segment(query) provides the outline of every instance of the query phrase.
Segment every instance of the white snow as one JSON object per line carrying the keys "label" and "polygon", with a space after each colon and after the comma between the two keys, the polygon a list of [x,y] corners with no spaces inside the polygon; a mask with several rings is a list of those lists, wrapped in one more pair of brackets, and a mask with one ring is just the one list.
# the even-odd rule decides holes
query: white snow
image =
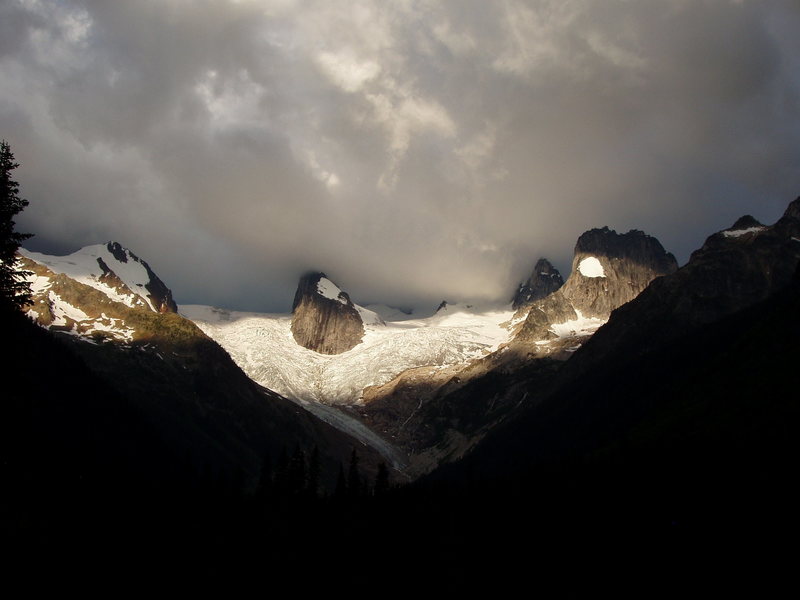
{"label": "white snow", "polygon": [[561,338],[579,336],[584,336],[593,334],[601,326],[606,323],[607,320],[593,317],[585,317],[580,311],[576,310],[577,315],[576,319],[557,324],[551,325],[550,330]]}
{"label": "white snow", "polygon": [[68,326],[67,318],[77,322],[88,320],[89,316],[80,309],[66,302],[58,295],[54,292],[50,291],[48,297],[51,304],[51,308],[54,319],[51,325],[60,326]]}
{"label": "white snow", "polygon": [[[329,299],[334,300],[346,305],[348,301],[340,296],[342,290],[328,279],[323,277],[318,281],[317,288],[317,292],[324,297]],[[377,313],[354,303],[354,306],[358,312],[364,325],[383,325],[384,321]]]}
{"label": "white snow", "polygon": [[92,321],[87,328],[82,331],[83,334],[89,336],[94,333],[101,332],[107,333],[117,340],[132,341],[135,329],[123,326],[121,320],[108,317],[103,313],[100,318]]}
{"label": "white snow", "polygon": [[599,260],[595,257],[586,257],[579,262],[578,269],[583,276],[592,278],[605,277],[605,275],[603,267]]}
{"label": "white snow", "polygon": [[[148,292],[145,286],[149,283],[149,276],[144,266],[132,258],[128,252],[128,262],[119,262],[104,244],[99,244],[85,247],[70,255],[64,256],[52,256],[20,249],[20,254],[45,266],[55,273],[62,273],[79,282],[90,286],[104,293],[113,300],[123,303],[130,307],[139,306],[146,306],[155,312],[156,310],[148,296]],[[103,273],[98,261],[99,257],[118,277],[123,282],[130,292],[114,288],[99,280]]]}
{"label": "white snow", "polygon": [[242,369],[258,383],[292,399],[330,404],[357,404],[365,387],[384,384],[409,368],[425,366],[445,366],[465,363],[497,349],[499,345],[509,340],[510,330],[499,324],[509,322],[513,314],[509,307],[468,308],[450,304],[447,312],[422,319],[408,318],[379,325],[365,323],[366,332],[362,342],[348,352],[333,356],[320,354],[302,347],[295,342],[290,329],[292,315],[248,313],[221,310],[206,306],[182,305],[180,313],[195,322],[204,332],[223,346]]}
{"label": "white snow", "polygon": [[[35,276],[29,277],[32,281],[32,288],[47,292],[46,297],[39,300],[40,303],[49,304],[53,320],[48,327],[69,328],[68,330],[58,329],[63,333],[75,336],[87,342],[94,343],[93,334],[103,332],[113,339],[124,341],[132,341],[135,330],[124,325],[121,319],[110,318],[103,312],[100,317],[91,317],[82,310],[66,301],[53,290],[46,291],[49,286],[44,286],[42,280],[48,281],[47,277],[39,278]],[[26,314],[36,322],[41,315],[38,310],[29,309]]]}
{"label": "white snow", "polygon": [[38,276],[34,274],[25,278],[27,282],[31,283],[31,290],[33,295],[37,295],[45,291],[50,287],[52,283],[49,277],[43,276]]}
{"label": "white snow", "polygon": [[766,228],[762,226],[755,226],[749,228],[736,230],[724,231],[722,232],[724,236],[729,237],[739,237],[746,234],[760,232]]}
{"label": "white snow", "polygon": [[383,321],[398,321],[415,319],[420,317],[413,315],[410,311],[405,311],[399,308],[393,307],[383,304],[368,304],[365,308],[377,314]]}
{"label": "white snow", "polygon": [[348,304],[346,300],[340,297],[341,291],[334,283],[327,278],[323,277],[318,281],[317,290],[319,294],[326,298],[338,301],[344,304]]}
{"label": "white snow", "polygon": [[377,326],[381,326],[385,325],[384,320],[375,312],[363,307],[356,304],[355,307],[359,314],[364,325],[367,326],[373,325]]}

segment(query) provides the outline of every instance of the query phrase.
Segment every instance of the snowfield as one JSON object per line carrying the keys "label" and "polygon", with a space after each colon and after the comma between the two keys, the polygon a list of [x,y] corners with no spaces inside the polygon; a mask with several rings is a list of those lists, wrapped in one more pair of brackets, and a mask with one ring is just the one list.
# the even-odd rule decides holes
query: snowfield
{"label": "snowfield", "polygon": [[582,337],[589,336],[596,332],[608,320],[592,317],[585,317],[580,311],[576,309],[577,318],[561,323],[551,325],[550,330],[560,338],[577,337]]}
{"label": "snowfield", "polygon": [[[432,316],[420,319],[400,313],[401,320],[383,322],[380,317],[364,323],[366,331],[363,341],[354,348],[339,355],[323,355],[299,346],[294,340],[290,328],[292,315],[237,312],[200,305],[181,305],[180,313],[194,322],[209,336],[225,348],[237,364],[256,382],[283,395],[302,402],[316,402],[326,404],[360,404],[364,387],[385,384],[406,369],[423,366],[447,366],[466,363],[495,350],[510,339],[509,324],[514,313],[509,306],[488,308],[454,305],[449,305]],[[376,306],[377,312],[388,312]]]}
{"label": "snowfield", "polygon": [[[112,299],[131,307],[143,304],[155,312],[157,311],[149,297],[149,293],[145,286],[150,282],[150,278],[144,266],[132,258],[127,250],[128,261],[124,263],[117,260],[106,245],[100,244],[85,247],[75,253],[64,256],[52,256],[29,251],[22,248],[18,249],[20,254],[46,267],[55,273],[61,273],[72,279],[101,291]],[[118,277],[132,293],[127,295],[99,280],[104,273],[97,259],[102,260]]]}

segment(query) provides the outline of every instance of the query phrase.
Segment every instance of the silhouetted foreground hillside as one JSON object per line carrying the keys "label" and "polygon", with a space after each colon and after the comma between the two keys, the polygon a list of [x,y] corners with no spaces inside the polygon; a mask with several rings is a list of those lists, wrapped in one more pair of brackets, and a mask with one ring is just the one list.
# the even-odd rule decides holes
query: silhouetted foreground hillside
{"label": "silhouetted foreground hillside", "polygon": [[371,494],[369,481],[354,484],[345,464],[338,492],[324,499],[289,484],[278,458],[266,488],[247,491],[233,480],[216,477],[183,462],[142,411],[92,375],[71,351],[17,315],[6,315],[7,342],[16,352],[4,361],[3,444],[3,536],[15,550],[10,572],[33,581],[44,571],[72,584],[84,580],[113,585],[169,579],[184,586],[259,584],[263,590],[352,591],[388,590],[406,593],[443,590],[502,593],[522,583],[528,591],[579,597],[599,591],[641,597],[784,589],[792,557],[779,542],[798,533],[796,473],[800,416],[795,372],[800,334],[800,285],[797,281],[754,306],[637,354],[606,355],[576,377],[560,380],[552,393],[520,419],[500,428],[464,460],[410,487]]}

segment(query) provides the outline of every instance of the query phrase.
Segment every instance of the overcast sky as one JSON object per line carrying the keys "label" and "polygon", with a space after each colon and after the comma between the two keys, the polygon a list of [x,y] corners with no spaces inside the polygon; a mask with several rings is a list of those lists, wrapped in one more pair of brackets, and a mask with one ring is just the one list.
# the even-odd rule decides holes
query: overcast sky
{"label": "overcast sky", "polygon": [[64,254],[89,244],[115,239],[149,262],[182,303],[203,303],[249,310],[289,311],[298,276],[307,269],[323,270],[358,302],[427,307],[441,300],[507,300],[539,256],[547,256],[567,275],[575,240],[585,229],[607,225],[621,233],[635,227],[656,236],[683,264],[707,236],[746,213],[772,224],[800,190],[800,1],[666,0],[453,0],[92,1],[0,0],[0,136],[8,140],[21,166],[14,174],[30,204],[18,220],[18,230],[34,233],[29,249]]}

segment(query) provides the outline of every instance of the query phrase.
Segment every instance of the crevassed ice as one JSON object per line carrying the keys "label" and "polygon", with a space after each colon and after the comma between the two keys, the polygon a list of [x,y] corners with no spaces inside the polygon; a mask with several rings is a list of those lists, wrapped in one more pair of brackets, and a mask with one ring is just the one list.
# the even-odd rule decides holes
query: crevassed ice
{"label": "crevassed ice", "polygon": [[387,322],[378,326],[367,325],[363,341],[351,350],[337,355],[323,355],[304,348],[295,343],[290,331],[291,315],[226,312],[224,316],[210,307],[181,305],[180,311],[225,348],[237,364],[255,381],[279,393],[298,400],[338,404],[358,404],[364,387],[386,383],[401,372],[413,367],[461,364],[494,350],[509,338],[510,330],[499,324],[508,322],[513,314],[511,310],[461,311],[426,318]]}

